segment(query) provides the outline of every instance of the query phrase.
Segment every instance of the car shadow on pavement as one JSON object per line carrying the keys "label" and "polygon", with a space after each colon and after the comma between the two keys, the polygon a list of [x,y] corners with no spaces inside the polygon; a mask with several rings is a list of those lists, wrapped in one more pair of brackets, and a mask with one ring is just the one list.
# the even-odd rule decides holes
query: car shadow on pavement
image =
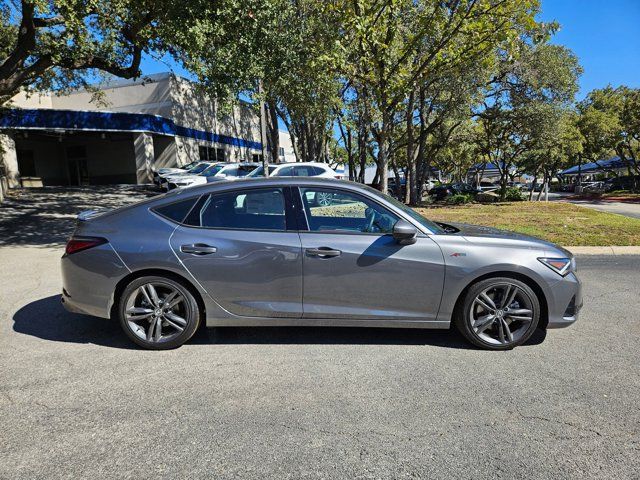
{"label": "car shadow on pavement", "polygon": [[[447,348],[462,349],[476,349],[469,344],[454,330],[399,329],[391,328],[308,327],[220,327],[216,328],[200,328],[188,343],[193,345],[238,344],[312,344],[345,345],[355,344],[368,345],[428,345]],[[60,302],[60,295],[54,295],[29,303],[18,310],[14,315],[14,331],[50,341],[99,345],[113,348],[138,349],[123,333],[118,322],[85,315],[67,312]],[[533,337],[523,345],[537,345],[543,342],[547,332],[537,330]]]}
{"label": "car shadow on pavement", "polygon": [[[309,344],[350,345],[354,344],[367,345],[394,345],[433,346],[457,349],[477,349],[472,345],[467,343],[455,329],[447,330],[423,329],[343,327],[220,327],[216,328],[201,328],[188,343],[193,344]],[[536,330],[533,336],[523,346],[542,344],[546,335],[546,331]]]}
{"label": "car shadow on pavement", "polygon": [[54,295],[30,303],[20,308],[13,316],[14,324],[13,331],[51,341],[85,344],[94,344],[113,348],[134,349],[137,347],[122,333],[119,323],[110,320],[91,316],[73,313],[66,311],[60,301],[61,295]]}

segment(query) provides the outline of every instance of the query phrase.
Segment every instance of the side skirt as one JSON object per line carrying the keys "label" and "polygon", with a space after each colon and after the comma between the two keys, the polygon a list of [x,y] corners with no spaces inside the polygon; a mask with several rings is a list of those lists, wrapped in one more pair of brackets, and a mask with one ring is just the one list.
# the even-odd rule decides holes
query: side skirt
{"label": "side skirt", "polygon": [[405,328],[428,329],[447,329],[451,326],[449,321],[431,321],[383,320],[364,320],[342,319],[331,318],[327,319],[277,318],[253,317],[235,317],[233,318],[207,318],[206,323],[206,327],[231,326],[242,327],[293,326],[354,327]]}

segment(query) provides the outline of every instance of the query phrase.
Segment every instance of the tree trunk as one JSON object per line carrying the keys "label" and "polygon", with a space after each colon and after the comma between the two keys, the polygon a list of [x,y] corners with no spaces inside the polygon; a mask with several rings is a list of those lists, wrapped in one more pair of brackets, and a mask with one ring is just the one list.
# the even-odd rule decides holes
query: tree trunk
{"label": "tree trunk", "polygon": [[367,150],[369,126],[368,121],[368,110],[366,104],[366,90],[358,94],[358,125],[357,140],[358,156],[360,167],[359,175],[357,180],[361,183],[365,183],[367,156]]}
{"label": "tree trunk", "polygon": [[547,178],[547,173],[545,170],[543,177],[543,182],[539,192],[538,191],[537,200],[535,201],[540,201],[542,197],[542,195],[546,186]]}
{"label": "tree trunk", "polygon": [[271,158],[272,163],[280,163],[280,156],[279,152],[280,148],[278,121],[278,117],[275,102],[274,100],[270,100],[267,104],[268,118],[267,127],[268,125],[269,147]]}
{"label": "tree trunk", "polygon": [[414,125],[413,121],[414,115],[414,101],[415,95],[413,89],[409,96],[407,104],[406,121],[407,140],[406,159],[407,169],[408,175],[406,175],[406,191],[405,202],[414,205],[418,204],[417,194],[416,169],[416,164],[414,138]]}
{"label": "tree trunk", "polygon": [[531,182],[532,187],[529,193],[529,201],[532,201],[534,192],[534,186],[536,185],[537,179],[538,178],[537,173],[534,176],[532,183]]}
{"label": "tree trunk", "polygon": [[387,131],[388,123],[384,119],[379,137],[377,162],[378,166],[378,171],[380,179],[378,189],[385,194],[388,190],[388,176],[389,156],[390,144]]}

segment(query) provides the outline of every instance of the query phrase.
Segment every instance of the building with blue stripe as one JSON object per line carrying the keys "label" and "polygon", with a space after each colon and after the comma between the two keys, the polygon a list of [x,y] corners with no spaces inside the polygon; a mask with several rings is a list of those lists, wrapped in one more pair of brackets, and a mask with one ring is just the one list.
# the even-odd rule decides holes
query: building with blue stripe
{"label": "building with blue stripe", "polygon": [[[247,104],[239,104],[220,115],[214,99],[210,98],[189,81],[171,74],[159,74],[132,81],[115,82],[100,88],[97,94],[80,91],[61,96],[46,94],[28,97],[21,95],[14,97],[11,107],[0,111],[0,130],[7,174],[15,186],[108,184],[117,183],[149,183],[154,169],[183,165],[198,160],[231,161],[255,161],[260,159],[261,147],[258,114]],[[293,160],[293,152],[288,134],[281,132],[281,160]]]}

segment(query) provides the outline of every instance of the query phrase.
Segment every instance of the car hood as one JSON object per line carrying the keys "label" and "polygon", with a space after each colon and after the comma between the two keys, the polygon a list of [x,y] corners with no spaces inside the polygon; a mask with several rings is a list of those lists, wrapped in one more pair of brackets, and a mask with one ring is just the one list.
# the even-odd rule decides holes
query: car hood
{"label": "car hood", "polygon": [[570,257],[574,256],[567,250],[551,242],[535,237],[515,232],[484,226],[460,223],[450,223],[446,224],[454,227],[457,231],[448,234],[463,237],[468,241],[474,243],[480,243],[503,244],[506,246],[521,246],[525,248],[537,248],[551,252],[555,251],[560,252],[565,256]]}
{"label": "car hood", "polygon": [[197,181],[198,179],[205,178],[203,177],[198,175],[192,174],[188,174],[190,175],[185,175],[175,176],[169,177],[168,180],[173,181],[185,182],[186,181]]}

